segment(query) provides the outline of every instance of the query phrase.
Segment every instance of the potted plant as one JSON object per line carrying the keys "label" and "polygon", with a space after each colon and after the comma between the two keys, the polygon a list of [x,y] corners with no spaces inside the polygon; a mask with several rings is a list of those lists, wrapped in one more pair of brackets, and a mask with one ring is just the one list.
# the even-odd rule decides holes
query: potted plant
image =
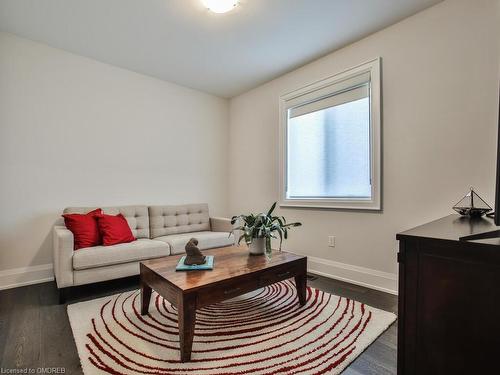
{"label": "potted plant", "polygon": [[288,235],[288,229],[303,225],[298,222],[286,224],[286,219],[282,216],[273,216],[272,214],[276,206],[276,201],[266,214],[262,213],[245,215],[233,216],[230,224],[234,224],[239,221],[239,226],[233,230],[239,230],[243,232],[238,240],[238,245],[243,238],[249,247],[250,254],[255,255],[260,255],[265,253],[269,258],[271,255],[271,238],[280,238],[279,250],[281,251],[281,247],[283,239],[287,239]]}

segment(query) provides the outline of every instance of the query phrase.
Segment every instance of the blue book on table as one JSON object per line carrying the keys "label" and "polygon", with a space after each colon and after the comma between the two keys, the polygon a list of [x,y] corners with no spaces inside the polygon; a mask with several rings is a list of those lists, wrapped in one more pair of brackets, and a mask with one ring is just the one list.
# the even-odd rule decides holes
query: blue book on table
{"label": "blue book on table", "polygon": [[184,262],[186,256],[183,256],[179,261],[176,267],[176,271],[180,271],[201,270],[212,270],[213,268],[214,260],[214,256],[206,256],[206,259],[204,264],[198,265],[185,265]]}

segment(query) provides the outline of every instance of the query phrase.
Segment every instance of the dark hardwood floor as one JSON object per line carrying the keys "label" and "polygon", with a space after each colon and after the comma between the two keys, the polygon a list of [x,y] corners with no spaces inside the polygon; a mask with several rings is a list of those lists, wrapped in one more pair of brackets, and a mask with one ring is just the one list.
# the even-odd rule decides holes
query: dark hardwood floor
{"label": "dark hardwood floor", "polygon": [[[0,369],[27,368],[64,367],[66,374],[82,374],[76,349],[66,311],[66,305],[59,305],[55,284],[52,282],[0,291]],[[396,374],[396,364],[397,325],[394,323],[344,371],[343,375],[376,374]],[[397,297],[392,295],[347,283],[314,275],[314,279],[308,279],[308,285],[327,292],[365,303],[374,307],[397,313]],[[138,288],[138,277],[109,281],[108,282],[72,288],[68,293],[67,304],[78,302]]]}
{"label": "dark hardwood floor", "polygon": [[[380,336],[354,361],[350,365],[342,374],[344,375],[377,374],[383,375],[390,374],[396,374],[397,370],[397,320]],[[326,292],[358,301],[379,309],[392,312],[397,314],[398,302],[397,296],[360,286],[328,278],[312,275],[316,280],[308,280],[308,285]]]}

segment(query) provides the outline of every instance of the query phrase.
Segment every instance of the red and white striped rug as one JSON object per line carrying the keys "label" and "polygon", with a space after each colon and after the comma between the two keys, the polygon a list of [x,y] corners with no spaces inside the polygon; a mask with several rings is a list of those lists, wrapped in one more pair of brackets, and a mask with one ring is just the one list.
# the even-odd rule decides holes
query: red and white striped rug
{"label": "red and white striped rug", "polygon": [[242,374],[338,374],[352,361],[397,318],[394,314],[379,310],[351,300],[333,295],[311,288],[307,288],[307,304],[300,308],[293,282],[287,281],[269,286],[246,295],[198,310],[191,363],[180,363],[176,309],[157,294],[153,294],[149,315],[142,317],[140,313],[140,297],[139,290],[75,304],[68,306],[68,313],[83,370],[86,375],[99,374],[173,374],[177,375]]}

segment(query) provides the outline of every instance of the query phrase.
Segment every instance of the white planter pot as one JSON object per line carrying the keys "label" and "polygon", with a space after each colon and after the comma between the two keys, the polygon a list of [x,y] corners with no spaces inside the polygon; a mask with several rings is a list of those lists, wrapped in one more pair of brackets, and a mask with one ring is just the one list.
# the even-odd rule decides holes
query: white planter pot
{"label": "white planter pot", "polygon": [[265,248],[266,242],[265,238],[253,238],[251,243],[249,246],[249,250],[250,254],[255,255],[261,255],[265,253]]}

